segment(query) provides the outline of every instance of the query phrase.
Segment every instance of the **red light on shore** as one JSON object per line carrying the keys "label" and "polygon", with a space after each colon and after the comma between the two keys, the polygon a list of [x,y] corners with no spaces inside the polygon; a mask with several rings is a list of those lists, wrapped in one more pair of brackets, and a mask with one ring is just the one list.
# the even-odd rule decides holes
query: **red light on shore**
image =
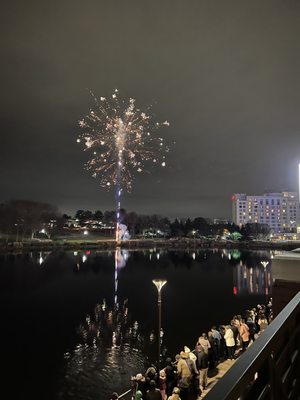
{"label": "red light on shore", "polygon": [[237,295],[237,288],[235,285],[233,288],[233,294],[236,295]]}
{"label": "red light on shore", "polygon": [[86,255],[90,255],[91,251],[90,253],[90,250],[87,250],[86,253]]}
{"label": "red light on shore", "polygon": [[236,196],[234,195],[232,195],[231,198],[232,201],[235,201],[236,200]]}

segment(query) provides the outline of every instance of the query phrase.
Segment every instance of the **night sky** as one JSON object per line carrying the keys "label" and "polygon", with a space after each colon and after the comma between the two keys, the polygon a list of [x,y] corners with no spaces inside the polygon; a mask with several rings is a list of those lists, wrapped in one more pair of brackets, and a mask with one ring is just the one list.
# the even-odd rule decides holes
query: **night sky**
{"label": "night sky", "polygon": [[140,174],[134,182],[132,193],[124,196],[122,205],[128,210],[144,214],[159,214],[165,216],[231,218],[231,193],[261,194],[265,191],[291,190],[298,191],[298,163],[300,159],[300,0],[181,0],[127,0],[43,1],[3,0],[0,7],[1,73],[1,91],[0,202],[12,199],[28,199],[56,204],[61,211],[72,214],[78,209],[111,210],[115,208],[114,191],[106,192],[84,167],[89,155],[75,142],[79,131],[78,120],[88,113],[93,104],[89,90],[99,96],[109,96],[117,87],[122,96],[135,98],[142,110],[152,103],[152,112],[157,120],[168,120],[171,126],[160,133],[169,143],[176,142],[168,156],[166,168],[153,169],[151,174]]}

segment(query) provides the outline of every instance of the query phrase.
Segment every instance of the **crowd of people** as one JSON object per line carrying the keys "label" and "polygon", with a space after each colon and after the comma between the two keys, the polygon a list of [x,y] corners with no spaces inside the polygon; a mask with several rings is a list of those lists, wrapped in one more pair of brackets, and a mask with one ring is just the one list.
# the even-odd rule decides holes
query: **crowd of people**
{"label": "crowd of people", "polygon": [[[228,325],[212,326],[208,332],[200,335],[192,351],[186,346],[176,355],[174,361],[170,358],[166,358],[165,363],[165,367],[159,370],[154,366],[149,367],[144,374],[140,373],[131,378],[132,390],[133,395],[131,400],[195,400],[201,397],[202,392],[207,388],[209,371],[215,369],[219,363],[228,359],[233,360],[246,350],[250,343],[253,343],[256,339],[266,328],[273,318],[272,309],[272,298],[267,305],[260,305],[250,310],[246,310],[244,315],[235,315]],[[115,391],[111,397],[111,400],[118,400],[118,395]]]}

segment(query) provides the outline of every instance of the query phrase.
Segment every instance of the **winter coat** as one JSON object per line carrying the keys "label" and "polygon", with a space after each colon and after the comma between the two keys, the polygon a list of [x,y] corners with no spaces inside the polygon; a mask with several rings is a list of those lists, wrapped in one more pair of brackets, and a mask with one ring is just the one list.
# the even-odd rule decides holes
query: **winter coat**
{"label": "winter coat", "polygon": [[191,376],[191,372],[187,363],[186,359],[180,359],[177,364],[177,372],[179,377],[184,378],[190,378]]}
{"label": "winter coat", "polygon": [[181,400],[181,397],[180,399],[179,394],[173,393],[172,395],[168,397],[168,400]]}
{"label": "winter coat", "polygon": [[145,400],[162,400],[162,396],[160,390],[157,388],[153,389],[155,390],[148,390],[146,394]]}
{"label": "winter coat", "polygon": [[229,347],[235,346],[235,341],[233,332],[231,328],[227,328],[225,332],[224,338],[226,343],[226,346]]}

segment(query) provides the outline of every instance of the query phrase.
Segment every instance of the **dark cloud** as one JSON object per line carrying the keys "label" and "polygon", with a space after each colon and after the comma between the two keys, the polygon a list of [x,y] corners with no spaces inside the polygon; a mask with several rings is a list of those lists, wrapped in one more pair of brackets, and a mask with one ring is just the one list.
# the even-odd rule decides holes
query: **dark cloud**
{"label": "dark cloud", "polygon": [[71,212],[79,208],[114,209],[114,193],[105,193],[83,168],[87,156],[76,143],[78,130],[77,120],[87,113],[92,103],[88,88],[98,96],[110,94],[116,86],[125,97],[133,96],[142,108],[152,104],[157,120],[168,119],[172,124],[164,134],[170,142],[177,141],[169,156],[168,168],[137,177],[131,193],[124,196],[124,208],[144,213],[186,216],[230,217],[230,194],[236,192],[261,193],[268,188],[298,190],[297,167],[300,157],[299,113],[300,87],[300,3],[295,0],[254,0],[250,2],[213,0],[207,1],[84,1],[17,1],[1,2],[1,100],[0,188],[1,200],[12,198],[27,198],[51,202],[60,206],[62,211]]}

